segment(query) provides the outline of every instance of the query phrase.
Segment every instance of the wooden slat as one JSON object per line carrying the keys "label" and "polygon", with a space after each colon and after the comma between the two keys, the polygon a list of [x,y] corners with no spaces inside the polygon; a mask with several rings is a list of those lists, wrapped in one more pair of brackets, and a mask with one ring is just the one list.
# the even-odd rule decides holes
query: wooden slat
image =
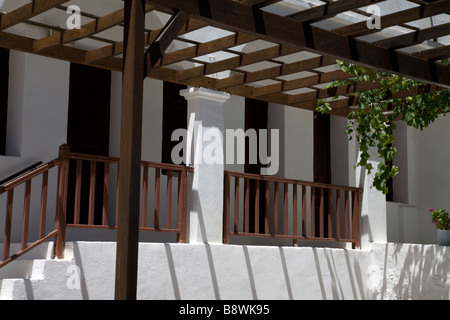
{"label": "wooden slat", "polygon": [[[389,14],[383,15],[380,18],[381,29],[383,29],[404,23],[440,14],[449,12],[450,8],[450,0],[440,0],[432,3],[423,3],[419,6],[403,10],[400,10]],[[381,31],[375,28],[371,29],[367,28],[367,21],[364,21],[333,29],[333,32],[342,35],[360,36]]]}
{"label": "wooden slat", "polygon": [[284,183],[283,192],[284,192],[283,205],[283,231],[286,236],[288,233],[288,183]]}
{"label": "wooden slat", "polygon": [[409,46],[421,43],[427,40],[440,37],[445,36],[450,34],[450,23],[447,23],[439,25],[430,27],[403,34],[396,36],[392,36],[385,39],[374,41],[374,44],[382,47],[389,48],[400,48]]}
{"label": "wooden slat", "polygon": [[39,237],[40,239],[44,237],[45,233],[46,222],[47,204],[48,181],[48,171],[44,171],[42,175],[41,199],[40,212],[39,233]]}
{"label": "wooden slat", "polygon": [[258,180],[254,180],[255,186],[255,198],[254,209],[255,207],[254,214],[254,224],[255,224],[254,228],[254,232],[256,233],[260,233],[260,229],[259,225],[260,221],[260,211],[259,213],[260,205],[260,181]]}
{"label": "wooden slat", "polygon": [[269,234],[269,207],[270,203],[269,186],[269,181],[265,181],[265,217],[264,228],[264,232],[265,234]]}
{"label": "wooden slat", "polygon": [[166,228],[171,228],[171,224],[172,204],[172,170],[168,170],[167,175],[167,186],[166,193],[167,191],[166,206]]}
{"label": "wooden slat", "polygon": [[96,164],[98,164],[94,161],[92,161],[90,167],[90,179],[89,200],[89,207],[88,220],[88,224],[92,225],[94,224],[95,204],[96,174]]}
{"label": "wooden slat", "polygon": [[315,194],[316,188],[312,187],[310,188],[311,192],[311,198],[310,202],[311,206],[310,211],[310,219],[311,235],[312,237],[316,236],[316,232],[315,228],[316,224],[315,203],[316,202],[315,198],[316,198]]}
{"label": "wooden slat", "polygon": [[6,14],[2,15],[0,22],[0,30],[6,29],[22,22],[24,22],[50,9],[60,5],[68,1],[66,0],[33,0],[33,1]]}
{"label": "wooden slat", "polygon": [[302,233],[301,235],[305,237],[306,237],[307,227],[307,217],[306,212],[307,208],[306,190],[307,187],[302,185]]}
{"label": "wooden slat", "polygon": [[82,172],[82,160],[76,160],[76,175],[75,190],[74,211],[74,223],[79,225],[80,221],[80,214],[81,196],[81,192]]}
{"label": "wooden slat", "polygon": [[14,193],[14,189],[8,191],[7,196],[6,208],[5,223],[5,228],[3,246],[3,261],[4,261],[8,258],[9,258],[10,251],[11,235],[11,231],[12,217],[13,209]]}
{"label": "wooden slat", "polygon": [[343,12],[363,7],[367,5],[374,4],[386,0],[348,0],[344,1],[340,1],[328,2],[326,4],[317,6],[300,12],[289,15],[288,17],[295,20],[300,21],[307,21],[312,22],[331,17]]}
{"label": "wooden slat", "polygon": [[333,237],[333,229],[332,210],[332,189],[330,188],[331,189],[327,189],[328,195],[328,200],[327,217],[328,233],[328,237],[331,238]]}
{"label": "wooden slat", "polygon": [[279,183],[277,182],[275,182],[274,203],[274,234],[279,234]]}
{"label": "wooden slat", "polygon": [[24,250],[28,245],[29,220],[30,212],[31,189],[31,179],[26,181],[25,185],[24,202],[23,216],[22,225],[22,234],[21,249]]}
{"label": "wooden slat", "polygon": [[298,222],[297,217],[297,204],[298,206],[297,199],[298,199],[297,194],[297,184],[294,184],[293,187],[293,235],[296,236],[298,235],[298,230],[297,226]]}
{"label": "wooden slat", "polygon": [[322,188],[320,188],[320,193],[319,212],[319,233],[321,238],[325,237],[324,236],[324,189]]}
{"label": "wooden slat", "polygon": [[344,232],[345,238],[349,238],[349,231],[350,223],[349,214],[350,216],[349,209],[349,191],[345,191],[345,206],[344,213],[345,225]]}
{"label": "wooden slat", "polygon": [[100,17],[95,20],[84,25],[79,29],[64,30],[60,33],[57,33],[34,42],[34,52],[41,52],[57,46],[60,46],[67,43],[82,39],[89,36],[100,32],[117,25],[123,22],[124,18],[124,9],[120,9],[103,17]]}
{"label": "wooden slat", "polygon": [[235,187],[234,204],[234,232],[238,232],[239,230],[239,208],[240,204],[239,200],[240,186],[240,179],[237,177],[234,178],[235,183]]}
{"label": "wooden slat", "polygon": [[249,226],[250,206],[250,184],[249,179],[245,179],[244,182],[244,188],[245,192],[244,201],[244,232],[249,232]]}
{"label": "wooden slat", "polygon": [[148,216],[147,218],[148,212],[148,167],[144,165],[143,170],[143,176],[142,185],[143,183],[142,190],[142,204],[141,221],[142,219],[141,226],[143,227],[147,227],[148,225]]}
{"label": "wooden slat", "polygon": [[104,166],[104,181],[103,186],[104,184],[103,191],[103,196],[102,217],[102,224],[104,225],[108,225],[108,220],[109,200],[109,193],[110,173],[109,175],[110,169],[110,163],[105,161]]}
{"label": "wooden slat", "polygon": [[158,168],[156,169],[155,170],[155,187],[154,206],[154,228],[159,229],[160,227],[160,177],[160,169]]}
{"label": "wooden slat", "polygon": [[340,240],[341,238],[341,191],[337,189],[336,190],[336,236],[337,240]]}
{"label": "wooden slat", "polygon": [[447,46],[443,46],[431,49],[421,51],[414,53],[413,54],[413,55],[431,60],[439,60],[444,59],[450,57],[450,45],[445,45]]}
{"label": "wooden slat", "polygon": [[[224,245],[229,243],[229,233],[230,205],[230,178],[231,177],[226,174],[225,173],[224,180],[224,192],[223,223],[223,232],[222,236]],[[236,215],[235,218],[234,223],[234,227],[235,233],[237,228],[236,223]],[[236,197],[235,200],[233,201],[236,201]]]}

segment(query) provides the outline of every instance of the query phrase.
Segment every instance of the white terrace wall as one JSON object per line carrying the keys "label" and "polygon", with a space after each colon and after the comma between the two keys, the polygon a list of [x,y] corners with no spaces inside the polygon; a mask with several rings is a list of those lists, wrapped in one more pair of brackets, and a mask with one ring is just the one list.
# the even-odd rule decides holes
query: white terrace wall
{"label": "white terrace wall", "polygon": [[[369,250],[353,250],[311,247],[289,247],[206,244],[187,244],[141,243],[139,249],[138,283],[137,298],[143,300],[155,299],[160,300],[267,300],[353,300],[450,299],[450,248],[431,245],[393,244],[372,244]],[[28,268],[28,276],[23,279],[14,279],[22,261],[15,261],[10,266],[15,269],[9,271],[5,269],[0,270],[0,299],[56,299],[60,300],[69,299],[114,299],[115,261],[115,242],[76,242],[68,243],[64,260],[35,260],[32,267]]]}

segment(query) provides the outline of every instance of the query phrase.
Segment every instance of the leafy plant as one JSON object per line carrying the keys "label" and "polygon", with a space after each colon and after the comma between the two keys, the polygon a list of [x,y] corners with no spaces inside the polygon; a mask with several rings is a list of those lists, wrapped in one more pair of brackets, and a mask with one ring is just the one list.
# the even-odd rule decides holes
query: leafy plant
{"label": "leafy plant", "polygon": [[450,230],[450,217],[449,213],[442,209],[437,210],[431,209],[429,211],[432,217],[432,221],[437,229],[446,230]]}
{"label": "leafy plant", "polygon": [[[373,186],[384,193],[388,193],[387,181],[399,173],[399,168],[391,164],[398,150],[393,146],[394,140],[393,132],[396,127],[395,120],[402,119],[409,126],[422,130],[437,119],[440,114],[444,115],[450,111],[450,90],[445,90],[430,92],[420,91],[427,87],[425,83],[409,79],[405,79],[401,76],[369,69],[350,63],[338,60],[338,63],[343,71],[349,73],[352,77],[346,80],[331,82],[326,88],[336,88],[340,86],[352,85],[358,82],[378,82],[377,88],[349,94],[358,98],[357,103],[348,115],[349,122],[345,130],[350,139],[356,138],[361,152],[360,159],[356,166],[364,167],[369,173],[374,169],[369,160],[370,156],[369,149],[375,146],[381,159],[374,178]],[[322,99],[318,103],[317,112],[328,113],[332,110],[330,102]],[[449,64],[450,60],[441,60],[441,63]]]}

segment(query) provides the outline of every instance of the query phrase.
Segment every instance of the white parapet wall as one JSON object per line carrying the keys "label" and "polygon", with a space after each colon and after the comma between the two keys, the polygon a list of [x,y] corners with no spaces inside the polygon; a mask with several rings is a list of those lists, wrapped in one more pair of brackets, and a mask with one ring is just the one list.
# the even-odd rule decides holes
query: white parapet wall
{"label": "white parapet wall", "polygon": [[[334,248],[262,246],[206,244],[140,243],[137,299],[180,300],[260,300],[264,299],[283,300],[345,300],[450,299],[450,248],[433,245],[397,244],[388,243],[380,244],[372,243],[369,251]],[[23,278],[10,272],[14,264],[29,263],[28,259],[12,262],[9,273],[0,269],[0,299],[114,299],[115,259],[116,242],[75,242],[67,243],[65,260],[41,259],[33,260],[33,270],[28,269]]]}

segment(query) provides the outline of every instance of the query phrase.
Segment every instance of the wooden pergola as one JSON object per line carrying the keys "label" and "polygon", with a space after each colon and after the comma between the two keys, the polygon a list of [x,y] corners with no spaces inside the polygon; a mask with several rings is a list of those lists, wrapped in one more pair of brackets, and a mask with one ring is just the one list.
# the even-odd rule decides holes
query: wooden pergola
{"label": "wooden pergola", "polygon": [[[328,82],[349,78],[336,63],[337,59],[423,81],[426,85],[414,89],[408,94],[413,94],[450,87],[450,67],[441,60],[450,57],[450,0],[411,0],[397,1],[394,9],[388,5],[390,1],[374,0],[144,0],[109,0],[105,9],[97,4],[103,0],[78,1],[56,0],[22,0],[5,2],[13,8],[0,16],[0,47],[6,48],[111,70],[123,72],[120,190],[119,203],[120,208],[116,276],[116,299],[131,299],[136,297],[138,225],[142,121],[142,94],[144,77],[227,92],[236,95],[315,111],[318,99],[325,99],[340,95],[339,99],[331,101],[332,114],[345,116],[357,101],[349,94],[377,87],[379,83],[363,82],[331,90],[324,87]],[[82,22],[79,29],[67,29],[65,22],[68,17],[67,9],[71,4],[80,5]],[[28,36],[24,30],[28,28],[47,31],[44,36]],[[376,4],[381,10],[381,16],[375,18],[367,8]],[[368,19],[379,19],[381,29],[368,27]]]}
{"label": "wooden pergola", "polygon": [[[450,47],[435,41],[450,35],[450,0],[425,1],[419,0],[407,0],[397,11],[382,13],[387,1],[375,0],[314,0],[157,0],[145,2],[146,21],[150,21],[155,14],[171,23],[165,28],[145,28],[143,53],[153,42],[152,55],[147,55],[147,77],[192,86],[200,86],[227,92],[236,95],[273,102],[314,111],[318,100],[340,94],[340,99],[331,102],[334,115],[346,115],[356,100],[348,94],[375,87],[374,83],[361,83],[332,90],[325,89],[325,83],[349,77],[336,65],[336,58],[420,80],[432,85],[428,90],[450,86],[450,67],[439,62],[450,55]],[[12,49],[122,72],[124,44],[123,38],[117,37],[124,25],[123,1],[117,0],[119,9],[99,15],[78,1],[52,0],[34,0],[2,15],[0,22],[0,46]],[[49,15],[60,16],[60,22],[68,18],[67,8],[71,3],[80,5],[83,22],[81,29],[65,30],[65,24],[58,25],[45,23],[45,19],[38,19]],[[13,28],[21,23],[48,29],[49,36],[41,38],[26,37]],[[381,30],[367,27],[367,21],[372,15],[365,6],[378,4],[381,9]],[[424,28],[419,22],[428,20],[430,24]],[[440,17],[440,23],[432,24],[434,17]]]}

